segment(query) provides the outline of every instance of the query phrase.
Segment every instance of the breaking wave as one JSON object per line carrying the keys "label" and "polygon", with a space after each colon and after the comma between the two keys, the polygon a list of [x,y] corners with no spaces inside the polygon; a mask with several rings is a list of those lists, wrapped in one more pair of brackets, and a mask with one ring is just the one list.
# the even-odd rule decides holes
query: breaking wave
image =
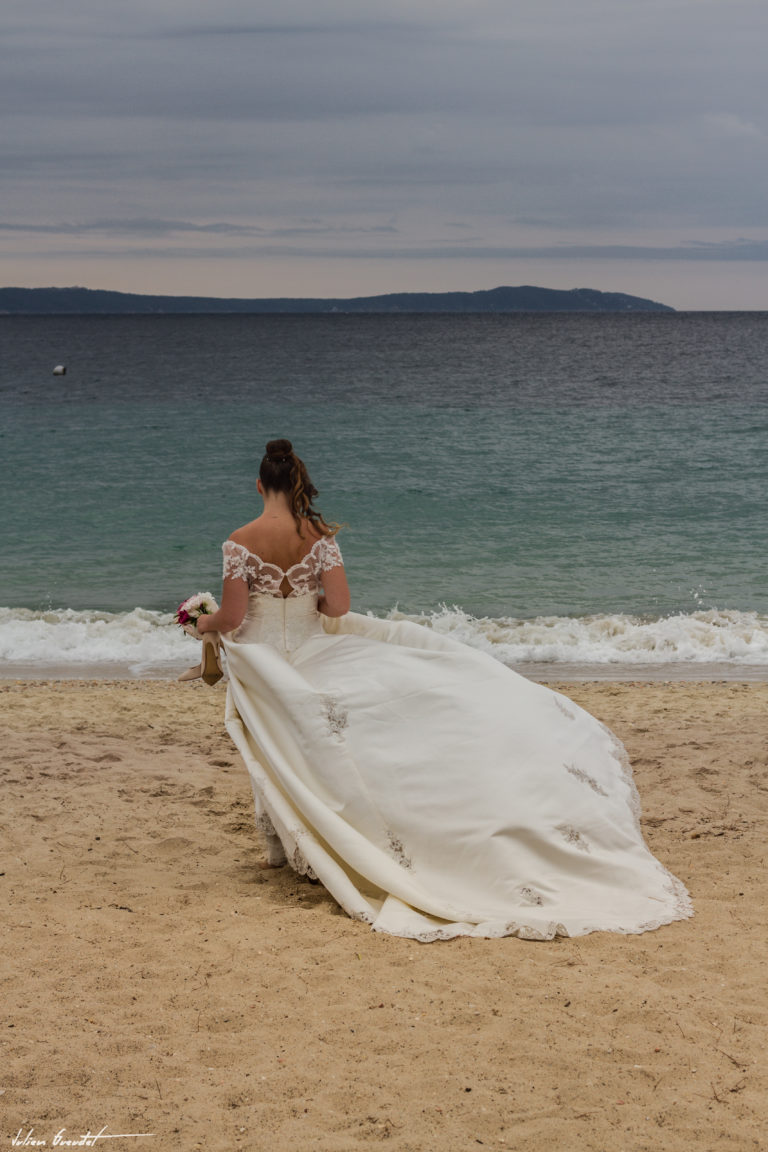
{"label": "breaking wave", "polygon": [[593,665],[729,664],[768,665],[768,616],[752,612],[710,609],[655,618],[646,618],[617,613],[581,617],[543,616],[530,619],[508,618],[476,618],[455,607],[443,607],[437,611],[419,616],[407,616],[394,610],[390,615],[392,619],[410,619],[488,653],[506,664],[515,666],[534,663]]}
{"label": "breaking wave", "polygon": [[[459,608],[444,606],[430,613],[410,616],[394,608],[388,615],[392,619],[408,619],[484,651],[506,664],[525,670],[525,665],[550,665],[554,674],[559,666],[577,666],[587,669],[608,666],[618,671],[644,665],[662,669],[671,665],[716,666],[725,670],[739,666],[768,667],[768,617],[755,612],[711,609],[650,619],[619,613],[584,617],[544,616],[531,619],[473,617]],[[164,678],[173,676],[198,659],[199,647],[174,624],[172,615],[138,608],[122,613],[65,609],[42,611],[0,608],[0,658],[3,676],[130,677]]]}

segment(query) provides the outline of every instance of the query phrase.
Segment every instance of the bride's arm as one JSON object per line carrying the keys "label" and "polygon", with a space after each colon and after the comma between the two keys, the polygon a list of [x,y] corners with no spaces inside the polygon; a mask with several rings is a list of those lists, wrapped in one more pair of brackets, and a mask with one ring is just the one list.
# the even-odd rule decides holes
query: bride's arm
{"label": "bride's arm", "polygon": [[350,610],[350,594],[344,567],[339,565],[324,572],[322,576],[323,586],[323,596],[318,599],[318,611],[329,617],[339,617],[344,615]]}
{"label": "bride's arm", "polygon": [[249,591],[246,581],[235,576],[226,576],[223,581],[221,606],[216,613],[200,616],[197,621],[197,633],[210,631],[229,632],[240,625],[247,611]]}

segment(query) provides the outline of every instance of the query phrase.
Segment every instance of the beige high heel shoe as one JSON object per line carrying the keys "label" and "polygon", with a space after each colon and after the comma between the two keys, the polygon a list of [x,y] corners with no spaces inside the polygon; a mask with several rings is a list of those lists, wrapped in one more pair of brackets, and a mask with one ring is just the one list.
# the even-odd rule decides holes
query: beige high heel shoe
{"label": "beige high heel shoe", "polygon": [[209,686],[215,685],[223,676],[223,671],[221,666],[219,637],[218,633],[208,632],[202,634],[202,649],[201,660],[199,664],[191,667],[178,677],[178,681],[190,681],[201,678]]}
{"label": "beige high heel shoe", "polygon": [[219,633],[215,632],[204,632],[202,638],[201,677],[206,685],[213,686],[223,677],[223,671],[221,666]]}

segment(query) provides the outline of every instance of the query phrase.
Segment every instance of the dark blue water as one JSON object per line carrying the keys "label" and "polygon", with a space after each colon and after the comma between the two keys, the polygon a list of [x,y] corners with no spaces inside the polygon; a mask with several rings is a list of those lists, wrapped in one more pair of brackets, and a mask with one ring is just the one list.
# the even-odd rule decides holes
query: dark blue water
{"label": "dark blue water", "polygon": [[[191,590],[218,585],[220,540],[260,510],[254,483],[265,440],[288,435],[309,466],[325,516],[348,524],[341,537],[358,609],[430,612],[443,602],[486,617],[620,613],[660,615],[709,607],[768,613],[765,510],[768,476],[768,314],[690,314],[640,315],[0,318],[0,400],[4,541],[0,566],[0,604],[13,608],[168,609]],[[51,375],[57,363],[67,364],[66,377]]]}

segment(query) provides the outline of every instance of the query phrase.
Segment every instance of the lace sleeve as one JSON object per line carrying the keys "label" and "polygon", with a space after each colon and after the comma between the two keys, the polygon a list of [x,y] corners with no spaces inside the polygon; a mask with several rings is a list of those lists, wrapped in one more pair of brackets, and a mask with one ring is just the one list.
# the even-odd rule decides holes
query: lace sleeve
{"label": "lace sleeve", "polygon": [[323,537],[321,541],[319,549],[320,573],[325,572],[337,567],[343,567],[344,562],[342,557],[341,552],[335,537]]}
{"label": "lace sleeve", "polygon": [[247,582],[248,578],[248,552],[244,547],[228,539],[222,546],[223,558],[223,579],[229,578],[240,579]]}

